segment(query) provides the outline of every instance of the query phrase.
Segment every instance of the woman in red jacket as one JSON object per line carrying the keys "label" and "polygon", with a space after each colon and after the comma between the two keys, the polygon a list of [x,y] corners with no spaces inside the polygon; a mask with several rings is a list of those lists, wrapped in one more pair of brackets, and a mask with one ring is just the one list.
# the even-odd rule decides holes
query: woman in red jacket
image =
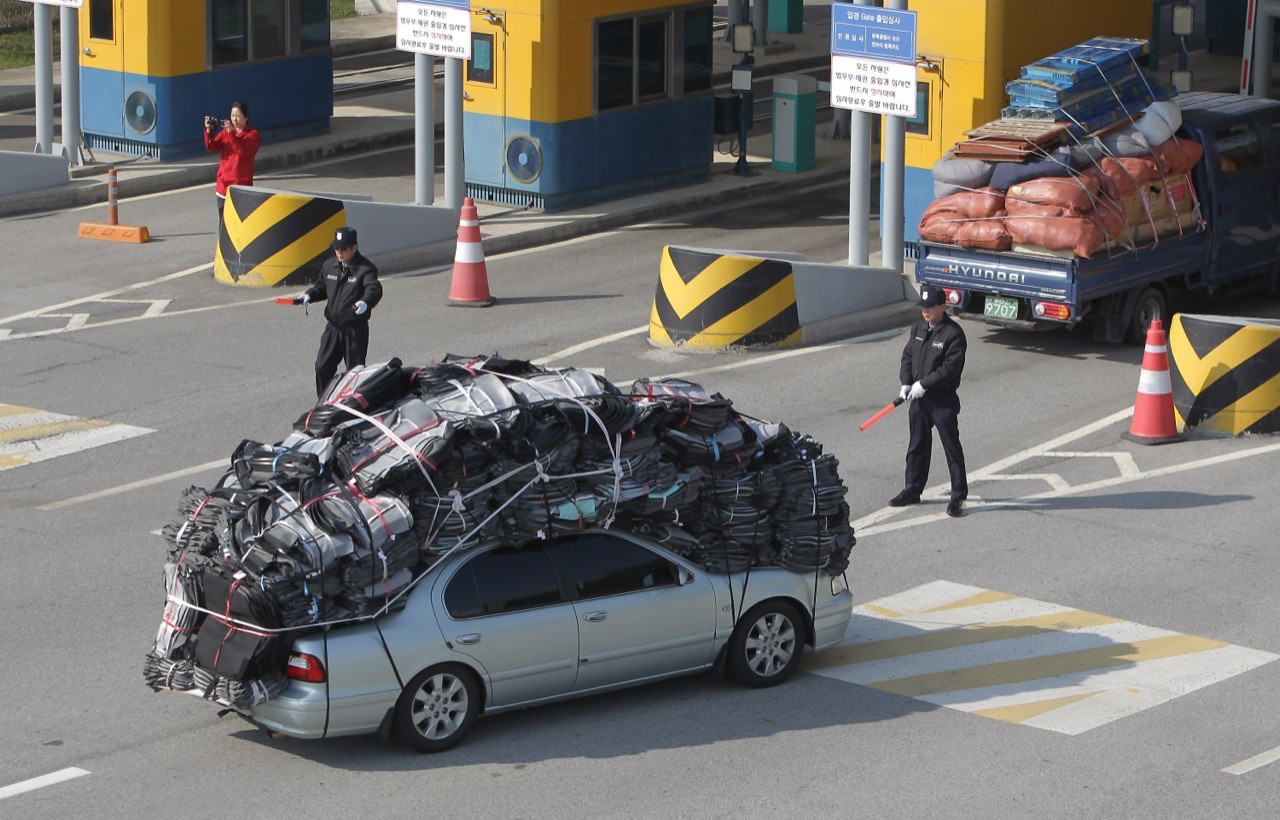
{"label": "woman in red jacket", "polygon": [[254,159],[260,144],[260,135],[249,123],[249,109],[246,103],[237,100],[232,104],[229,120],[221,122],[221,130],[215,117],[206,117],[204,139],[207,152],[221,151],[221,158],[216,179],[216,194],[219,223],[221,224],[227,188],[231,185],[253,185]]}

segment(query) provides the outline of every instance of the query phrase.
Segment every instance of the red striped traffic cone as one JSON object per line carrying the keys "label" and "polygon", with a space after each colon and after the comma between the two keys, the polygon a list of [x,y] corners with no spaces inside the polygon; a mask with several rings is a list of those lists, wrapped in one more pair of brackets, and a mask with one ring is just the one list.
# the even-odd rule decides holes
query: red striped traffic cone
{"label": "red striped traffic cone", "polygon": [[1161,320],[1157,318],[1152,320],[1147,336],[1144,356],[1131,427],[1124,437],[1137,443],[1151,445],[1181,441],[1185,437],[1177,430],[1170,379],[1166,338]]}
{"label": "red striped traffic cone", "polygon": [[497,300],[490,294],[479,226],[477,209],[473,198],[466,197],[461,209],[449,302],[450,306],[488,307]]}

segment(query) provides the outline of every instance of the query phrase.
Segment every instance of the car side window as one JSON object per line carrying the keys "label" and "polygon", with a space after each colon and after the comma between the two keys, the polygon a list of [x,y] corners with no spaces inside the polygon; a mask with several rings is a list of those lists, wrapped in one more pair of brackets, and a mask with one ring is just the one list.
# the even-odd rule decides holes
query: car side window
{"label": "car side window", "polygon": [[505,546],[486,551],[469,560],[450,580],[444,594],[444,603],[450,616],[457,619],[519,611],[561,603],[561,597],[556,579],[547,556],[538,542],[523,548]]}
{"label": "car side window", "polygon": [[1258,132],[1251,123],[1239,123],[1215,132],[1214,141],[1222,170],[1231,173],[1259,166],[1263,163],[1262,150]]}
{"label": "car side window", "polygon": [[671,562],[663,556],[625,539],[608,535],[595,533],[559,537],[550,548],[556,551],[562,565],[568,573],[577,596],[584,599],[625,593],[676,584],[676,572]]}

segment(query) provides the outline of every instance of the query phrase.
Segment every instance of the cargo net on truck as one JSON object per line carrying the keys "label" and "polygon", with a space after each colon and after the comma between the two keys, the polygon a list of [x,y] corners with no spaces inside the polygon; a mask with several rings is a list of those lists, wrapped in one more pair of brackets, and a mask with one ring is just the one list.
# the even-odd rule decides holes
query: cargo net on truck
{"label": "cargo net on truck", "polygon": [[1199,143],[1174,136],[1182,123],[1180,107],[1169,99],[1171,92],[1138,64],[1148,51],[1147,40],[1098,37],[1022,68],[1020,77],[1005,85],[1011,104],[1002,111],[1002,119],[968,132],[933,168],[935,199],[923,213],[918,230],[923,240],[974,248],[1090,258],[1097,252],[1122,252],[1201,229],[1203,220],[1189,173],[1204,153]]}
{"label": "cargo net on truck", "polygon": [[190,487],[182,494],[178,518],[162,529],[169,546],[164,571],[167,596],[161,626],[143,667],[147,685],[195,694],[230,707],[248,708],[283,692],[289,644],[301,633],[365,621],[402,608],[409,592],[443,556],[498,537],[516,544],[562,531],[617,527],[636,533],[714,572],[747,572],[757,566],[779,566],[818,578],[844,572],[855,541],[837,461],[810,437],[737,413],[728,399],[680,379],[637,380],[627,393],[584,369],[548,370],[517,359],[451,356],[429,367],[405,367],[400,360],[354,369],[337,378],[319,402],[295,421],[293,433],[274,445],[245,440],[232,454],[229,469],[211,489]]}

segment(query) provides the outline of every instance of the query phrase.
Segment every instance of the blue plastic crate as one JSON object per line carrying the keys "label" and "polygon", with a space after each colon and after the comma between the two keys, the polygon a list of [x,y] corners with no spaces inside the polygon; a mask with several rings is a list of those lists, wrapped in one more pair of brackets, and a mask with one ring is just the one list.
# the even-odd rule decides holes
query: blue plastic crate
{"label": "blue plastic crate", "polygon": [[1132,66],[1149,51],[1149,43],[1144,39],[1097,37],[1025,66],[1022,70],[1022,78],[1044,80],[1063,87],[1084,83],[1089,84],[1099,83],[1110,72]]}

